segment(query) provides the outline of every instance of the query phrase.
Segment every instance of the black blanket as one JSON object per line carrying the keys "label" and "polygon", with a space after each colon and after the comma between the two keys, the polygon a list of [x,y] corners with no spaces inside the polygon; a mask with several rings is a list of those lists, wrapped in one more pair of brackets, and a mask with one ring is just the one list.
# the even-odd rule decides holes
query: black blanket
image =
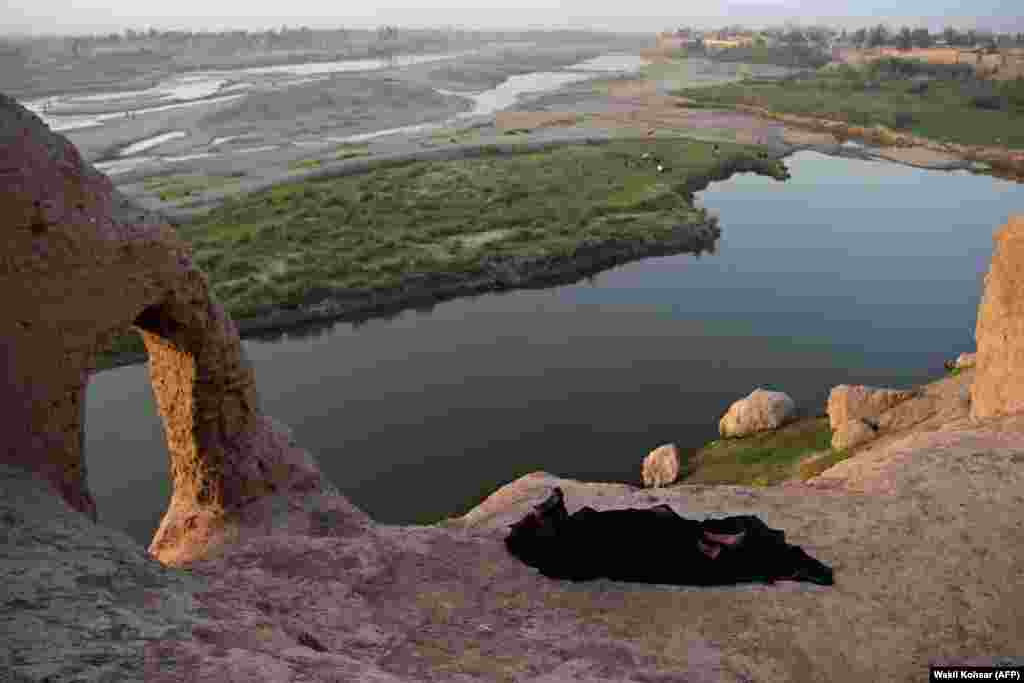
{"label": "black blanket", "polygon": [[668,584],[713,585],[786,580],[809,581],[823,585],[833,585],[832,569],[804,553],[800,547],[786,543],[784,531],[770,528],[756,516],[736,516],[698,521],[682,518],[666,504],[647,509],[596,510],[586,507],[569,516],[562,510],[532,512],[512,526],[505,542],[509,552],[548,577],[578,581],[606,577],[614,580]]}

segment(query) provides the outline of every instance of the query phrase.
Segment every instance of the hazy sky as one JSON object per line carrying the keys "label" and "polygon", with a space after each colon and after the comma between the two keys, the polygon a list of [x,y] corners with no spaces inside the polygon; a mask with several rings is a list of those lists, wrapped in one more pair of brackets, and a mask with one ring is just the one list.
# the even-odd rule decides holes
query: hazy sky
{"label": "hazy sky", "polygon": [[[1024,11],[1020,0],[978,0],[970,4],[948,0],[904,0],[896,11],[891,0],[858,0],[853,7],[848,0],[738,0],[730,3],[711,0],[498,0],[364,0],[355,3],[348,0],[290,0],[286,3],[243,0],[181,0],[158,2],[151,0],[7,0],[0,8],[0,32],[62,33],[120,31],[128,27],[182,28],[195,30],[229,28],[260,29],[283,25],[321,27],[373,27],[386,23],[410,27],[452,25],[487,28],[539,26],[552,27],[578,27],[647,33],[682,24],[705,26],[742,22],[755,25],[793,19],[805,24],[820,22],[853,27],[880,21],[899,24],[926,25],[936,30],[946,24],[1002,30],[1024,30]],[[281,13],[283,5],[290,11],[286,16]]]}

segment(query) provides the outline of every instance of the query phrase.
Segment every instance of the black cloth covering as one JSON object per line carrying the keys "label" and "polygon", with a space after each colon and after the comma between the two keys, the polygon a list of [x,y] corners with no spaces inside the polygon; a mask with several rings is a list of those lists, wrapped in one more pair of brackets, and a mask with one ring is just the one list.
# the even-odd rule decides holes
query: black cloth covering
{"label": "black cloth covering", "polygon": [[[832,585],[832,570],[808,555],[800,547],[786,544],[784,531],[770,528],[757,516],[736,516],[698,521],[682,518],[666,504],[647,509],[624,509],[599,511],[586,506],[570,516],[529,514],[514,525],[505,542],[510,553],[550,578],[582,581],[605,577],[613,580],[664,584],[717,585],[790,579]],[[712,559],[700,550],[698,542],[706,531],[718,534],[745,534],[735,547],[722,546],[717,558]]]}

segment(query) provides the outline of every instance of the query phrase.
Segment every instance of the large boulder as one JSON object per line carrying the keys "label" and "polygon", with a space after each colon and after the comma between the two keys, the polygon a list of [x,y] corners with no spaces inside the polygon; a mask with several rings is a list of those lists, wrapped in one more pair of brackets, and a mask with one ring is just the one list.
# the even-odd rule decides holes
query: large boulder
{"label": "large boulder", "polygon": [[745,398],[734,402],[719,422],[719,433],[724,438],[745,436],[751,434],[776,429],[795,418],[796,409],[794,401],[785,393],[765,390],[758,388]]}
{"label": "large boulder", "polygon": [[162,217],[135,207],[116,191],[109,179],[84,161],[71,143],[9,97],[0,96],[0,225],[4,244],[0,258],[0,287],[4,300],[0,352],[5,429],[0,462],[31,471],[47,480],[71,507],[95,519],[95,504],[89,490],[82,450],[85,390],[98,352],[113,337],[133,329],[145,340],[154,395],[167,436],[173,482],[172,501],[149,550],[164,562],[184,562],[204,555],[226,541],[289,525],[289,504],[269,504],[268,497],[293,494],[296,498],[338,497],[335,503],[363,522],[366,516],[343,502],[309,455],[291,443],[287,432],[261,414],[252,368],[243,351],[236,326],[211,293],[206,277],[193,262],[189,248]]}
{"label": "large boulder", "polygon": [[665,444],[655,449],[645,457],[642,467],[642,479],[645,487],[658,487],[670,485],[678,478],[681,467],[679,451],[675,444]]}
{"label": "large boulder", "polygon": [[1024,412],[1024,217],[1016,216],[994,236],[995,245],[990,267],[984,282],[984,290],[978,312],[976,331],[977,353],[975,375],[971,392],[971,414],[975,419]]}
{"label": "large boulder", "polygon": [[830,391],[827,407],[831,428],[835,431],[850,421],[860,418],[875,418],[900,403],[914,397],[916,393],[912,391],[876,388],[860,385],[838,385]]}
{"label": "large boulder", "polygon": [[848,421],[832,431],[831,447],[836,450],[843,450],[855,447],[874,439],[877,433],[877,428],[862,418],[858,418]]}

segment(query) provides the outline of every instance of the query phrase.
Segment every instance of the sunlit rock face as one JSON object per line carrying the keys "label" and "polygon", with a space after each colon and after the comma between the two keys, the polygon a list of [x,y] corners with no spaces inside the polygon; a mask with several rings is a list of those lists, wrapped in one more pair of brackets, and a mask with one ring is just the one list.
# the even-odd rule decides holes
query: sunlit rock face
{"label": "sunlit rock face", "polygon": [[984,291],[979,308],[976,330],[977,352],[975,360],[976,374],[971,393],[971,417],[983,418],[1024,412],[1024,215],[1012,218],[994,237],[995,244],[990,268],[985,278]]}
{"label": "sunlit rock face", "polygon": [[201,556],[224,541],[285,524],[287,506],[253,505],[262,499],[299,491],[302,496],[337,495],[308,454],[295,447],[286,431],[260,415],[253,371],[243,352],[236,326],[211,295],[206,277],[193,263],[187,246],[161,217],[136,208],[116,191],[108,178],[83,161],[74,146],[9,97],[0,96],[0,223],[5,242],[0,256],[0,287],[6,305],[0,347],[0,367],[7,381],[1,388],[6,432],[0,462],[31,470],[47,479],[71,506],[95,520],[97,511],[88,487],[83,451],[84,393],[97,351],[114,336],[134,327],[143,337],[149,354],[152,384],[168,441],[174,490],[170,507],[152,543],[151,553],[166,562],[178,562]]}

